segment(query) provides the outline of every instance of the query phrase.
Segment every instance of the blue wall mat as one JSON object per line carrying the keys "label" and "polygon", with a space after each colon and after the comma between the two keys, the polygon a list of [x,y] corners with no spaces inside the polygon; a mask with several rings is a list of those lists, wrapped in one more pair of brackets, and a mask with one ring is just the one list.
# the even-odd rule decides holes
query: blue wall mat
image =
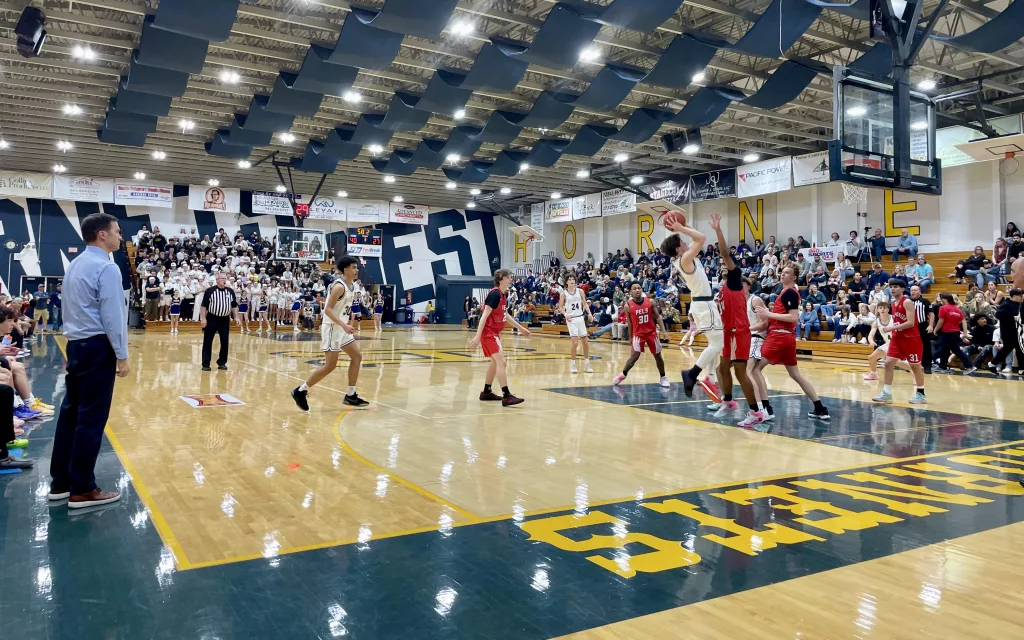
{"label": "blue wall mat", "polygon": [[646,72],[632,68],[614,65],[606,65],[591,82],[587,89],[574,101],[577,107],[599,111],[611,111],[626,98],[638,82],[645,78]]}
{"label": "blue wall mat", "polygon": [[558,3],[553,7],[530,43],[526,43],[497,37],[490,38],[501,52],[510,57],[530,63],[557,69],[571,68],[577,64],[580,52],[589,46],[600,30],[601,25],[593,20],[596,15],[581,6],[577,7],[562,3]]}
{"label": "blue wall mat", "polygon": [[332,63],[373,70],[383,70],[389,68],[398,51],[404,35],[369,26],[360,21],[354,12],[350,12],[342,25],[334,51],[330,54],[329,61]]}
{"label": "blue wall mat", "polygon": [[97,137],[100,142],[120,145],[141,147],[145,145],[147,134],[136,132],[110,130],[110,129],[101,128],[97,130]]}
{"label": "blue wall mat", "polygon": [[478,161],[470,161],[464,169],[446,168],[442,170],[449,179],[457,182],[470,183],[481,183],[485,181],[489,175],[489,171],[493,163]]}
{"label": "blue wall mat", "polygon": [[318,112],[324,94],[300,90],[293,87],[298,76],[292,73],[280,72],[276,80],[266,106],[267,110],[276,113],[288,114],[299,116],[312,117]]}
{"label": "blue wall mat", "polygon": [[295,115],[274,113],[266,108],[269,98],[268,96],[258,94],[253,97],[246,115],[244,126],[250,130],[277,132],[285,132],[290,128],[294,120]]}
{"label": "blue wall mat", "polygon": [[644,79],[645,83],[674,88],[684,88],[690,85],[693,76],[704,69],[714,56],[719,48],[729,45],[726,41],[703,35],[699,38],[691,34],[682,34],[675,37],[653,68]]}
{"label": "blue wall mat", "polygon": [[678,7],[682,4],[682,0],[613,0],[597,20],[603,24],[644,32],[652,31],[671,17]]}
{"label": "blue wall mat", "polygon": [[227,139],[230,144],[249,146],[264,146],[270,144],[274,132],[254,130],[246,127],[247,116],[242,114],[235,114],[231,127],[227,135]]}
{"label": "blue wall mat", "polygon": [[573,112],[578,95],[569,93],[545,90],[541,93],[533,107],[517,124],[521,128],[525,127],[540,128],[554,128],[562,124]]}
{"label": "blue wall mat", "polygon": [[133,91],[123,88],[123,85],[111,100],[109,109],[118,110],[156,116],[168,116],[172,98],[168,96],[161,96]]}
{"label": "blue wall mat", "polygon": [[353,7],[352,10],[359,20],[366,24],[392,32],[414,36],[435,41],[439,36],[451,17],[458,0],[386,0],[380,11],[366,8]]}
{"label": "blue wall mat", "polygon": [[805,0],[773,0],[760,17],[738,41],[727,49],[761,57],[775,58],[781,56],[804,34],[821,12],[821,7],[809,3]]}
{"label": "blue wall mat", "polygon": [[170,97],[182,96],[186,89],[189,76],[188,73],[147,66],[137,61],[138,50],[134,50],[128,72],[127,80],[123,80],[123,85],[130,90]]}
{"label": "blue wall mat", "polygon": [[700,89],[689,99],[684,107],[670,122],[687,127],[697,127],[709,124],[718,118],[732,102],[741,100],[746,97],[744,93],[732,87],[724,86],[708,86]]}
{"label": "blue wall mat", "polygon": [[253,150],[250,146],[236,145],[230,143],[223,131],[218,131],[214,135],[211,141],[205,143],[205,148],[208,154],[221,157],[237,159],[247,159]]}
{"label": "blue wall mat", "polygon": [[483,130],[474,137],[478,141],[499,144],[508,144],[517,138],[522,128],[517,123],[522,119],[523,114],[500,111],[494,111],[488,120]]}
{"label": "blue wall mat", "polygon": [[379,172],[396,175],[407,176],[415,172],[417,166],[413,159],[413,153],[407,151],[395,150],[387,160],[371,160],[371,165]]}
{"label": "blue wall mat", "polygon": [[576,135],[572,141],[564,151],[564,154],[586,156],[592,156],[599,152],[610,137],[619,131],[615,127],[596,125],[585,125],[578,130]]}
{"label": "blue wall mat", "polygon": [[153,15],[147,15],[142,26],[138,57],[139,62],[145,65],[189,73],[199,73],[203,68],[208,48],[207,40],[165,30],[153,26]]}
{"label": "blue wall mat", "polygon": [[211,41],[222,41],[227,39],[236,16],[238,0],[160,0],[155,16],[154,23],[158,28]]}
{"label": "blue wall mat", "polygon": [[636,110],[631,114],[626,123],[612,138],[618,140],[635,143],[644,142],[652,137],[660,128],[662,124],[672,119],[675,114],[669,111],[644,107]]}
{"label": "blue wall mat", "polygon": [[108,111],[104,121],[104,128],[113,130],[134,132],[141,133],[151,133],[156,131],[158,119],[157,116],[153,116],[122,111]]}
{"label": "blue wall mat", "polygon": [[435,71],[418,103],[417,108],[428,112],[452,114],[466,105],[473,91],[462,87],[466,79],[466,74],[440,69]]}
{"label": "blue wall mat", "polygon": [[478,54],[470,71],[462,84],[463,88],[475,91],[492,91],[504,93],[512,92],[524,75],[528,67],[528,62],[505,56],[494,44],[488,42],[483,45]]}
{"label": "blue wall mat", "polygon": [[358,69],[354,67],[328,62],[332,50],[316,44],[311,44],[305,55],[296,80],[292,86],[296,89],[312,92],[340,96],[352,86],[358,74]]}
{"label": "blue wall mat", "polygon": [[1009,46],[1024,36],[1024,1],[1015,0],[999,14],[969,33],[953,36],[948,36],[931,33],[931,38],[968,51],[983,53],[994,53]]}
{"label": "blue wall mat", "polygon": [[489,170],[489,176],[502,176],[509,177],[517,175],[520,170],[520,164],[526,160],[528,152],[517,150],[504,150],[498,154],[494,163]]}
{"label": "blue wall mat", "polygon": [[827,66],[812,60],[800,60],[792,59],[785,62],[777,68],[756,93],[740,101],[747,105],[769,110],[777,108],[796,98],[810,83],[818,73],[828,74],[829,70]]}

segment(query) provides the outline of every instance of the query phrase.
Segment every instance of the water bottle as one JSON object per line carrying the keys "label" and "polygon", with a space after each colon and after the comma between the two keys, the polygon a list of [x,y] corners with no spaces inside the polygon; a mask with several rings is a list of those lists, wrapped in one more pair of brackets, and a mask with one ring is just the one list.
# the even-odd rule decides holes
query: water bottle
{"label": "water bottle", "polygon": [[0,342],[0,346],[6,347],[11,345],[12,341],[10,336],[8,335],[3,337],[2,342]]}

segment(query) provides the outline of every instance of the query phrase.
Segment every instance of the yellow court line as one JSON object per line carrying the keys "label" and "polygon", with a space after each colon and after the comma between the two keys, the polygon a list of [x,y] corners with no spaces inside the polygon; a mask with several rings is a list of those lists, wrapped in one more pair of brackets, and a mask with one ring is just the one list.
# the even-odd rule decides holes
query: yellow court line
{"label": "yellow court line", "polygon": [[[108,423],[103,430],[120,462],[131,478],[137,494],[149,512],[153,524],[165,545],[171,549],[178,570],[187,570],[193,567],[184,551],[182,546],[174,534],[151,494],[134,467],[129,455],[122,445]],[[55,341],[63,356],[67,359],[66,349],[67,339],[62,336],[56,336]]]}

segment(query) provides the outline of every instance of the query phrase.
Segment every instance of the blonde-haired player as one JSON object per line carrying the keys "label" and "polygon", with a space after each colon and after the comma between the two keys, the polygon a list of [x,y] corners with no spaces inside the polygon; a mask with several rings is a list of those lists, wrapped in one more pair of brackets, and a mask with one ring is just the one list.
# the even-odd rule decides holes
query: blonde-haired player
{"label": "blonde-haired player", "polygon": [[357,395],[356,388],[362,357],[360,350],[354,336],[355,328],[351,323],[351,312],[356,293],[356,279],[358,275],[358,262],[356,258],[346,255],[338,258],[336,265],[342,276],[331,283],[324,306],[324,315],[321,327],[321,349],[324,353],[324,364],[313,372],[303,384],[291,391],[291,395],[297,406],[304,411],[309,411],[308,398],[309,389],[331,373],[337,366],[340,351],[344,351],[350,358],[348,370],[348,391],[343,400],[344,405],[356,407],[366,407],[369,403]]}
{"label": "blonde-haired player", "polygon": [[589,358],[589,345],[587,327],[584,318],[585,314],[593,322],[593,315],[590,309],[589,302],[586,298],[582,289],[577,288],[576,278],[573,274],[566,277],[566,286],[558,301],[558,311],[565,316],[571,341],[570,352],[570,373],[577,373],[576,358],[578,343],[582,341],[584,359],[583,366],[584,372],[593,373]]}

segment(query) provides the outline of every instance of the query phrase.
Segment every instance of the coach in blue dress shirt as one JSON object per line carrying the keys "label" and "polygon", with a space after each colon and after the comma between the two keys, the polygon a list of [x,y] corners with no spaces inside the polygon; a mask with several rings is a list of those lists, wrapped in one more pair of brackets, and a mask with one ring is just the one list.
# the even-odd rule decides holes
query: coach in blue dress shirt
{"label": "coach in blue dress shirt", "polygon": [[88,248],[70,263],[63,281],[63,306],[64,334],[67,338],[66,392],[61,406],[54,439],[50,471],[51,479],[49,500],[69,499],[68,507],[79,508],[106,504],[119,500],[119,492],[104,492],[96,486],[94,469],[111,405],[115,378],[128,375],[127,323],[120,271],[110,255],[120,247],[120,228],[115,216],[95,212],[81,221],[81,231]]}

